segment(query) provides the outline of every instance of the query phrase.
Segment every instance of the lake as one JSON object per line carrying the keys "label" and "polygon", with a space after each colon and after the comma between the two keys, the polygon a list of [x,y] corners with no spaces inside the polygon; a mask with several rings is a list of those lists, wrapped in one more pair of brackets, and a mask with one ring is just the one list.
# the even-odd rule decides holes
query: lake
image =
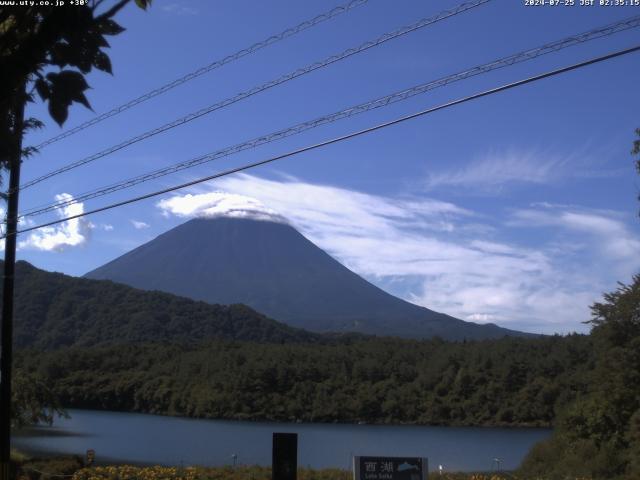
{"label": "lake", "polygon": [[495,466],[494,458],[500,458],[500,469],[516,469],[532,445],[550,435],[551,430],[534,428],[511,428],[442,427],[326,424],[301,424],[203,420],[128,413],[80,410],[69,410],[71,419],[56,419],[53,427],[40,427],[17,433],[13,438],[14,447],[26,451],[85,455],[86,449],[95,449],[97,462],[112,460],[169,465],[199,465],[210,466],[231,465],[236,454],[238,464],[271,465],[272,432],[298,432],[298,466],[350,469],[352,455],[421,456],[429,458],[430,469],[436,469],[440,463],[448,471],[492,470]]}

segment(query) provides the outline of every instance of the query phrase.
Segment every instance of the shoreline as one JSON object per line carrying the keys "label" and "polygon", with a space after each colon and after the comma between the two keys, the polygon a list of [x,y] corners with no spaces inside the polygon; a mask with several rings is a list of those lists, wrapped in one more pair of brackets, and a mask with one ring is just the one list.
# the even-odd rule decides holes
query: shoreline
{"label": "shoreline", "polygon": [[552,423],[536,422],[515,425],[511,423],[483,424],[452,423],[446,424],[411,422],[403,422],[369,421],[361,420],[343,421],[335,420],[329,421],[297,419],[284,419],[265,417],[252,418],[187,416],[167,413],[156,413],[131,410],[121,410],[78,407],[64,407],[67,412],[73,410],[92,412],[127,414],[154,416],[186,420],[203,421],[259,423],[272,423],[292,425],[328,425],[363,426],[418,427],[451,428],[506,429],[538,429],[553,430],[554,426]]}

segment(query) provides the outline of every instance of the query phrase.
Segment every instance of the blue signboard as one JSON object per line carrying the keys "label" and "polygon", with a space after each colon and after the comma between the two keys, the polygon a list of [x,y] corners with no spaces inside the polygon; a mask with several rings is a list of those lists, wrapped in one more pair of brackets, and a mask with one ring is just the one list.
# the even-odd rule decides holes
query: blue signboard
{"label": "blue signboard", "polygon": [[426,458],[406,457],[384,457],[362,456],[356,456],[354,459],[354,480],[426,480],[428,475],[428,462]]}

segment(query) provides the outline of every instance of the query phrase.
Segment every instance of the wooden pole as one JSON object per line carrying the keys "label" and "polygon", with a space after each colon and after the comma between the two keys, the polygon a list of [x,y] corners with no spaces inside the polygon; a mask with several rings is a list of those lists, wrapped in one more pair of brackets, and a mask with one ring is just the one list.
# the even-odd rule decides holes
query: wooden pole
{"label": "wooden pole", "polygon": [[11,420],[11,392],[12,370],[14,280],[15,271],[16,240],[21,159],[24,118],[24,105],[26,100],[25,85],[22,85],[14,97],[12,139],[13,143],[9,161],[10,176],[7,203],[7,225],[5,243],[5,258],[4,263],[1,332],[0,375],[0,480],[10,480]]}

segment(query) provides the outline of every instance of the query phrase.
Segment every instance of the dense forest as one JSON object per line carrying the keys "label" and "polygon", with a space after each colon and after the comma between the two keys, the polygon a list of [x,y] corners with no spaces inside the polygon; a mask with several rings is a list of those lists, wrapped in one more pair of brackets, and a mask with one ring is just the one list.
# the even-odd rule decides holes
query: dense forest
{"label": "dense forest", "polygon": [[504,425],[515,426],[550,425],[558,411],[586,390],[586,377],[594,363],[590,337],[576,335],[533,339],[506,338],[501,340],[459,343],[389,339],[346,339],[327,344],[280,344],[216,341],[194,346],[160,344],[120,345],[87,348],[75,347],[45,352],[29,350],[20,352],[17,361],[23,370],[49,384],[65,407],[109,409],[211,418],[329,422],[408,423],[440,425]]}

